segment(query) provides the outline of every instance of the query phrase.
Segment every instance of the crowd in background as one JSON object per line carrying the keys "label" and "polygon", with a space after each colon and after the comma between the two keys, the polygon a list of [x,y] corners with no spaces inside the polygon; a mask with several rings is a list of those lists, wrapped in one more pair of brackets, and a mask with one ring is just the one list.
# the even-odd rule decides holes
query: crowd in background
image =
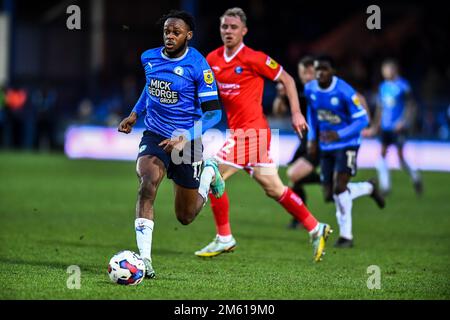
{"label": "crowd in background", "polygon": [[[156,5],[140,0],[135,5],[149,14],[141,15],[128,12],[129,7],[125,2],[112,4],[105,2],[104,59],[100,70],[90,70],[90,27],[87,23],[80,32],[61,32],[60,25],[65,23],[64,17],[48,22],[40,18],[37,9],[30,15],[20,14],[19,9],[15,21],[14,57],[11,81],[0,89],[0,148],[59,150],[63,147],[65,130],[70,125],[77,124],[116,127],[122,117],[128,115],[138,98],[144,85],[144,75],[140,62],[140,54],[146,49],[161,45],[160,27],[148,23],[179,4],[176,0]],[[337,74],[365,95],[372,113],[374,111],[378,85],[381,81],[380,68],[381,61],[388,57],[396,58],[400,65],[402,75],[410,82],[417,105],[416,121],[412,132],[413,138],[450,141],[450,67],[448,60],[450,49],[445,45],[450,27],[442,12],[431,6],[423,7],[405,2],[389,11],[383,7],[383,30],[370,33],[365,29],[365,13],[362,8],[355,10],[359,2],[339,3],[339,15],[334,14],[336,10],[324,11],[320,5],[308,3],[298,10],[277,6],[277,16],[273,17],[273,1],[253,0],[242,6],[248,13],[249,33],[246,39],[248,45],[267,52],[292,75],[297,77],[297,62],[304,54],[330,54],[337,62]],[[205,55],[221,44],[218,27],[219,17],[229,4],[189,1],[195,4],[197,28],[192,44]],[[267,80],[263,101],[264,113],[270,116],[273,101],[276,95],[275,85]],[[289,119],[276,122],[279,127],[289,133]],[[90,16],[83,5],[90,1],[80,0],[84,16]],[[224,116],[220,128],[226,128]]]}

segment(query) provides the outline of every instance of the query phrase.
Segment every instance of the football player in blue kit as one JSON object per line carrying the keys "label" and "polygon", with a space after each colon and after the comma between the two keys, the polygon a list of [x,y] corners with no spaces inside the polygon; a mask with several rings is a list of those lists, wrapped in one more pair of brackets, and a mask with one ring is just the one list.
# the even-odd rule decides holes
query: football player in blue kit
{"label": "football player in blue kit", "polygon": [[396,145],[401,166],[408,174],[411,178],[415,190],[418,195],[422,194],[423,188],[421,177],[418,171],[414,169],[406,162],[403,152],[403,148],[406,138],[406,132],[413,122],[413,115],[414,101],[408,81],[403,78],[399,75],[398,65],[394,60],[388,59],[382,63],[381,71],[384,81],[379,85],[378,99],[378,103],[372,127],[364,132],[364,136],[374,136],[381,130],[380,135],[381,145],[381,158],[377,163],[377,169],[381,188],[383,193],[388,194],[391,189],[391,182],[390,175],[386,159],[387,150],[390,145]]}
{"label": "football player in blue kit", "polygon": [[151,256],[152,236],[154,225],[154,204],[158,188],[166,173],[169,179],[173,179],[175,194],[175,213],[179,221],[184,225],[191,224],[207,200],[210,187],[223,190],[224,182],[218,170],[217,163],[212,160],[202,161],[202,151],[201,134],[220,121],[222,112],[215,80],[211,69],[206,60],[196,49],[187,45],[192,38],[194,29],[194,18],[184,11],[172,11],[162,18],[164,46],[145,51],[140,57],[145,72],[146,84],[139,99],[128,117],[121,121],[118,130],[124,133],[130,133],[138,118],[143,116],[146,128],[140,143],[136,166],[136,170],[139,181],[135,226],[137,245],[146,266],[146,278],[155,277]]}
{"label": "football player in blue kit", "polygon": [[353,247],[352,220],[352,207],[353,199],[366,195],[371,195],[380,208],[384,207],[384,200],[373,181],[350,183],[351,177],[356,175],[356,159],[361,140],[361,132],[368,124],[368,114],[360,102],[357,93],[348,83],[334,75],[334,64],[332,58],[325,56],[319,56],[314,62],[316,74],[316,80],[311,81],[305,85],[305,95],[308,105],[308,121],[310,128],[308,132],[308,154],[314,159],[317,155],[317,146],[320,150],[321,181],[324,192],[325,201],[330,202],[334,200],[336,208],[336,216],[340,231],[340,236],[336,242],[335,247],[343,248]]}

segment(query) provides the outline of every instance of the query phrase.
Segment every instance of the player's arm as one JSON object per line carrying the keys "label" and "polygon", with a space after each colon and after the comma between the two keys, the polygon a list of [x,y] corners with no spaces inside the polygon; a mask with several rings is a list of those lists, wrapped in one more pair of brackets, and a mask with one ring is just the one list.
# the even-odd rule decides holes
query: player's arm
{"label": "player's arm", "polygon": [[222,116],[222,112],[220,103],[218,99],[207,101],[202,103],[201,106],[203,112],[202,116],[188,131],[188,140],[193,140],[198,138],[209,129],[213,127],[220,122]]}
{"label": "player's arm", "polygon": [[316,111],[312,106],[308,106],[307,111],[307,116],[309,125],[309,129],[307,135],[307,152],[309,156],[313,159],[315,159],[317,155],[317,135],[316,137],[317,129],[317,115]]}
{"label": "player's arm", "polygon": [[277,88],[277,95],[274,100],[273,103],[272,107],[272,111],[275,116],[282,116],[287,113],[288,107],[289,107],[285,98],[286,98],[286,91],[284,85],[281,83],[277,83],[276,90]]}
{"label": "player's arm", "polygon": [[395,128],[395,131],[398,132],[411,127],[413,124],[414,120],[414,116],[416,112],[417,106],[411,91],[407,91],[405,94],[405,108],[403,114],[399,123],[398,122]]}
{"label": "player's arm", "polygon": [[178,150],[182,150],[185,144],[189,141],[194,140],[198,138],[209,129],[211,128],[219,122],[220,122],[222,115],[221,106],[219,100],[212,100],[202,103],[202,109],[203,113],[200,119],[195,122],[193,126],[179,135],[174,137],[171,139],[165,139],[158,145],[163,147],[166,152],[171,152],[174,148]]}
{"label": "player's arm", "polygon": [[132,110],[129,116],[123,119],[120,123],[118,127],[118,131],[121,132],[128,134],[132,131],[132,127],[136,124],[138,118],[141,114],[145,112],[146,104],[146,86],[144,86],[144,88],[142,92],[140,97]]}
{"label": "player's arm", "polygon": [[357,95],[355,91],[343,93],[344,95],[349,113],[351,116],[351,121],[349,125],[336,131],[326,131],[322,132],[320,137],[321,141],[328,143],[338,140],[345,139],[349,137],[355,136],[361,133],[364,128],[369,124],[368,116],[366,111],[359,100]]}
{"label": "player's arm", "polygon": [[194,80],[197,90],[197,94],[202,112],[201,118],[195,122],[193,126],[179,135],[170,139],[163,140],[159,145],[164,147],[165,151],[170,152],[173,148],[181,150],[187,142],[199,138],[202,134],[215,125],[221,120],[222,114],[221,104],[219,100],[217,85],[212,71],[205,59],[199,61],[198,65],[196,67],[196,74]]}
{"label": "player's arm", "polygon": [[359,101],[364,109],[366,110],[368,116],[369,124],[371,120],[370,114],[370,110],[366,99],[362,93],[356,92],[357,98],[358,96]]}
{"label": "player's arm", "polygon": [[381,103],[382,102],[377,99],[374,117],[373,116],[372,122],[369,128],[364,132],[363,131],[363,136],[367,137],[371,137],[377,134],[379,131],[381,123],[381,118],[382,108]]}
{"label": "player's arm", "polygon": [[288,98],[291,111],[292,123],[295,132],[302,137],[303,133],[302,132],[308,129],[308,125],[301,111],[299,99],[296,86],[295,81],[292,76],[291,76],[284,70],[282,70],[280,76],[276,80],[282,83],[286,90],[286,94]]}

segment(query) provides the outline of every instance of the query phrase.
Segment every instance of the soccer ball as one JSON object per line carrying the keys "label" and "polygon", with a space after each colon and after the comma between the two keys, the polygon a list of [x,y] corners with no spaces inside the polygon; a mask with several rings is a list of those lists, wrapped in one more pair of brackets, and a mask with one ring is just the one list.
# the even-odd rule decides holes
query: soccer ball
{"label": "soccer ball", "polygon": [[144,262],[139,255],[129,250],[125,250],[118,253],[113,256],[110,261],[108,267],[108,273],[110,278],[112,282],[123,285],[138,285],[143,279],[145,275],[145,266]]}

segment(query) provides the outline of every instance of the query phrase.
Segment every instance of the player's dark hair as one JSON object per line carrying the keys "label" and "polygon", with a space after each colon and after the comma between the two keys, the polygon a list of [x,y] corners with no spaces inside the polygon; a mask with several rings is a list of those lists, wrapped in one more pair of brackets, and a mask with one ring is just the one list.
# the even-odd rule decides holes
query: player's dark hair
{"label": "player's dark hair", "polygon": [[327,63],[332,67],[330,68],[336,69],[336,65],[334,60],[331,56],[327,55],[320,55],[315,58],[315,62],[317,61],[318,63],[323,62]]}
{"label": "player's dark hair", "polygon": [[299,60],[298,65],[301,65],[305,67],[310,67],[314,65],[314,60],[315,60],[313,56],[307,55],[309,56],[304,56],[303,58]]}
{"label": "player's dark hair", "polygon": [[175,10],[171,10],[170,12],[161,17],[159,21],[158,20],[158,25],[162,27],[166,21],[167,19],[174,18],[183,20],[188,26],[190,30],[191,31],[195,31],[195,21],[193,16],[189,13],[185,11]]}

